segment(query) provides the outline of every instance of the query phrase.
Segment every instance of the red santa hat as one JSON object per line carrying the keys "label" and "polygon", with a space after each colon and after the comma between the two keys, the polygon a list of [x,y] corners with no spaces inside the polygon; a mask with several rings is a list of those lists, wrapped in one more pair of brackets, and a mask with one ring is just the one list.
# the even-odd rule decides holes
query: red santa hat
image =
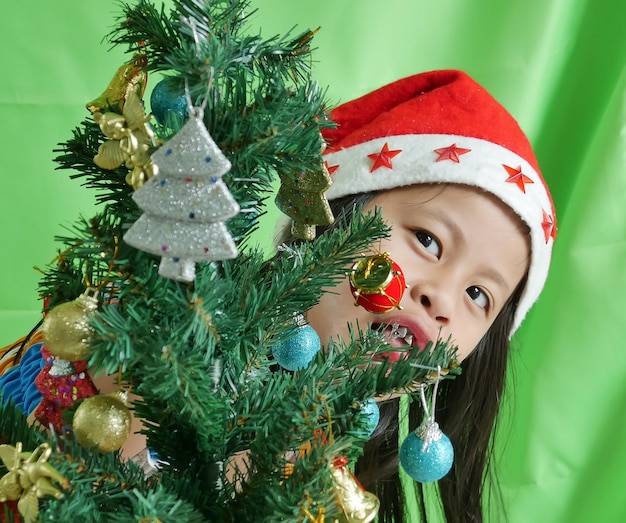
{"label": "red santa hat", "polygon": [[482,87],[462,71],[443,70],[419,74],[399,80],[334,109],[330,117],[338,126],[323,133],[328,145],[323,157],[334,182],[326,193],[328,199],[416,184],[451,183],[478,187],[494,195],[512,209],[529,226],[531,251],[528,280],[516,313],[513,331],[519,326],[527,312],[538,297],[546,281],[556,229],[556,217],[553,203],[528,140],[513,117]]}

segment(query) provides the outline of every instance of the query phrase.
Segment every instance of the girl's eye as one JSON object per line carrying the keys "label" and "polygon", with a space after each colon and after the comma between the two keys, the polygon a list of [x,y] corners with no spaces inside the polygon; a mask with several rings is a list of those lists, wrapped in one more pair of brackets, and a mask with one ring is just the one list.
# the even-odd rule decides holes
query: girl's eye
{"label": "girl's eye", "polygon": [[473,301],[480,307],[487,310],[490,304],[489,299],[486,293],[477,286],[472,286],[468,288],[467,287],[466,291],[472,301]]}
{"label": "girl's eye", "polygon": [[431,235],[425,231],[420,230],[415,232],[416,238],[425,249],[429,253],[439,258],[441,254],[441,247],[438,241]]}

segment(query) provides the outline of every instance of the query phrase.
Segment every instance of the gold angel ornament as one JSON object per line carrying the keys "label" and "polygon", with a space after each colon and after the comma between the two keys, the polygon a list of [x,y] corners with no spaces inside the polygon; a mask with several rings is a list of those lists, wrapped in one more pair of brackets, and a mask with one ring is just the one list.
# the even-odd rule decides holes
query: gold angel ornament
{"label": "gold angel ornament", "polygon": [[0,480],[0,502],[13,501],[18,500],[17,505],[19,512],[24,519],[25,523],[33,523],[37,518],[39,509],[38,504],[38,499],[49,495],[58,499],[63,498],[63,493],[53,485],[52,480],[58,483],[64,488],[69,488],[69,481],[47,462],[52,452],[50,446],[46,443],[42,444],[32,452],[22,452],[22,443],[18,442],[15,447],[6,444],[0,445],[0,457],[8,471]]}

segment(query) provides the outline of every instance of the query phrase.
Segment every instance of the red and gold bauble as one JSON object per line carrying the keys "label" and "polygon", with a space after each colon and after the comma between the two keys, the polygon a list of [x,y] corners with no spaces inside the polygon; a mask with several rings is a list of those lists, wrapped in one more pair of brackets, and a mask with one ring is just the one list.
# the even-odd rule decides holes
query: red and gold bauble
{"label": "red and gold bauble", "polygon": [[361,306],[372,313],[385,313],[395,308],[401,309],[400,302],[406,288],[405,278],[401,269],[390,257],[389,253],[385,252],[366,257],[353,266],[349,278],[350,288],[355,300],[355,306]]}

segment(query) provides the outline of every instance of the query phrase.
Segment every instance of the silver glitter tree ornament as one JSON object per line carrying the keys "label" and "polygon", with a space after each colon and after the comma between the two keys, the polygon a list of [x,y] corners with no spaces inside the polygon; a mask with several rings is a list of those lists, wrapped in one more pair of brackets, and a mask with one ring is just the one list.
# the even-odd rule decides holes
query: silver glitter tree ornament
{"label": "silver glitter tree ornament", "polygon": [[239,212],[240,208],[220,178],[231,169],[231,164],[213,140],[203,122],[203,110],[197,106],[189,110],[190,117],[181,130],[155,152],[151,158],[158,168],[158,173],[133,194],[133,199],[144,212],[124,236],[124,240],[133,247],[161,257],[159,272],[160,276],[190,283],[195,277],[195,263],[201,261],[212,261],[236,258],[238,249],[223,222]]}

